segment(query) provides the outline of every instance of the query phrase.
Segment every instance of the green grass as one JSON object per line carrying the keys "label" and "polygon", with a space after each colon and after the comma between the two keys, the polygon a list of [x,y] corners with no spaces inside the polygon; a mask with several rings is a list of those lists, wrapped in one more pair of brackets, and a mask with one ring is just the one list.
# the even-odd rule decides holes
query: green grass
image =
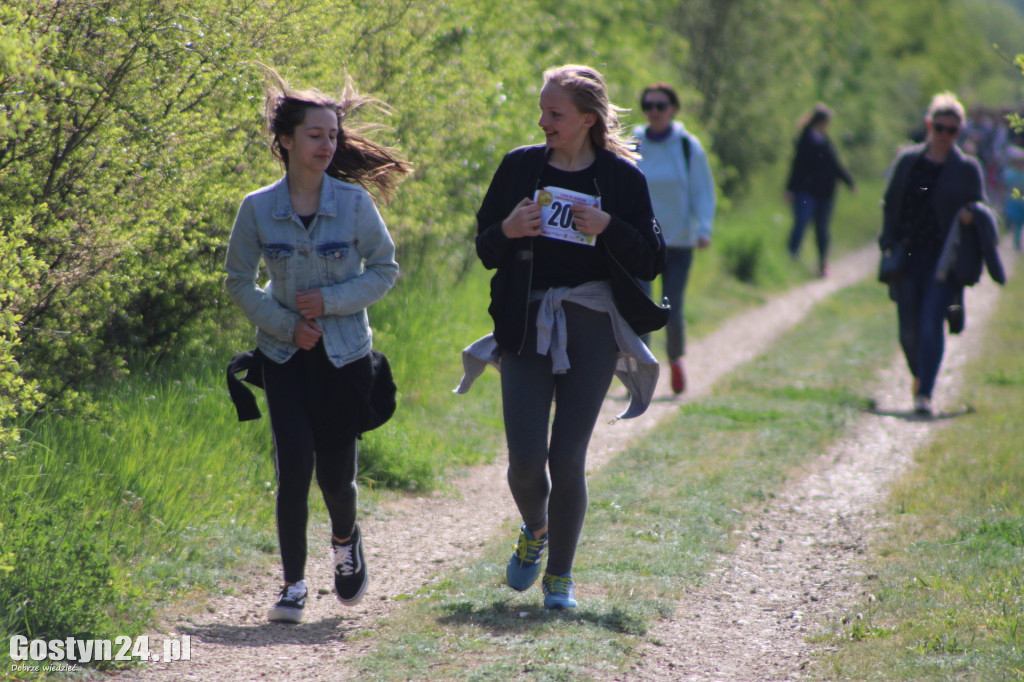
{"label": "green grass", "polygon": [[456,396],[452,392],[462,377],[461,350],[492,329],[486,311],[488,303],[488,274],[479,265],[455,285],[450,275],[433,273],[424,268],[408,273],[388,296],[371,309],[375,346],[389,357],[399,389],[399,407],[393,420],[379,431],[368,435],[360,458],[363,480],[408,490],[429,489],[442,485],[446,473],[457,467],[488,461],[498,454],[502,442],[498,390],[494,382],[479,382],[468,396]]}
{"label": "green grass", "polygon": [[103,411],[93,418],[67,418],[59,414],[40,415],[27,424],[23,444],[0,461],[0,543],[6,575],[0,586],[0,631],[5,639],[16,632],[36,637],[109,638],[143,633],[153,608],[195,591],[225,586],[241,561],[275,550],[271,511],[274,474],[267,439],[238,423],[231,405],[223,400],[223,366],[210,355],[205,362],[190,363],[191,375],[159,369],[139,370],[131,379],[96,392]]}
{"label": "green grass", "polygon": [[669,616],[686,588],[699,585],[715,555],[730,550],[732,532],[778,488],[846,429],[855,417],[871,405],[865,396],[875,371],[890,360],[893,350],[891,304],[879,286],[870,283],[849,289],[817,307],[810,318],[779,341],[766,356],[737,371],[708,399],[684,406],[678,414],[592,476],[590,508],[574,571],[582,607],[572,612],[545,612],[537,588],[520,595],[504,586],[504,571],[515,528],[486,546],[482,557],[413,594],[400,611],[376,629],[374,653],[363,658],[360,679],[481,680],[485,679],[578,680],[627,668],[656,618]]}
{"label": "green grass", "polygon": [[1024,410],[1024,284],[1019,273],[1008,284],[977,360],[967,368],[963,391],[975,411],[948,426],[916,456],[916,466],[894,487],[887,506],[894,524],[871,541],[877,550],[871,561],[873,600],[855,606],[861,616],[826,639],[838,649],[826,659],[835,679],[886,680],[1024,680]]}

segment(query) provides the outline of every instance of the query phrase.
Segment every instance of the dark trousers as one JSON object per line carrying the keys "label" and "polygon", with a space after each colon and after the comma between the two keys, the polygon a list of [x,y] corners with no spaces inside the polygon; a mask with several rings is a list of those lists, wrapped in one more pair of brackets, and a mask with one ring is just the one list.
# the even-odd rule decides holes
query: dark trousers
{"label": "dark trousers", "polygon": [[276,504],[278,535],[285,581],[293,583],[303,578],[307,553],[306,532],[309,513],[308,494],[314,471],[330,516],[333,534],[339,538],[348,538],[354,530],[358,494],[356,483],[358,443],[356,426],[362,400],[354,388],[369,381],[372,368],[369,355],[338,369],[331,364],[321,342],[309,351],[298,350],[287,362],[280,364],[267,360],[264,364],[264,380],[275,450],[275,462],[278,485]]}
{"label": "dark trousers", "polygon": [[[553,375],[551,357],[536,353],[536,333],[533,313],[523,354],[503,353],[501,360],[501,379],[505,427],[509,453],[508,480],[512,494],[525,524],[533,531],[548,525],[548,549],[547,572],[560,575],[571,571],[587,508],[588,496],[585,468],[587,448],[617,362],[617,349],[609,316],[571,303],[564,303],[568,332],[567,352],[571,368],[564,374]],[[549,442],[548,429],[553,399],[556,407]]]}
{"label": "dark trousers", "polygon": [[[666,251],[666,267],[661,276],[662,296],[668,299],[671,310],[666,328],[667,342],[667,354],[671,362],[685,355],[685,334],[686,330],[685,313],[685,292],[694,255],[694,249],[685,247],[669,247]],[[652,286],[650,282],[638,280],[642,288],[650,295]],[[643,342],[650,347],[650,335],[644,335]],[[655,299],[660,303],[661,299]]]}
{"label": "dark trousers", "polygon": [[834,203],[834,198],[816,197],[808,193],[796,192],[793,196],[793,207],[794,221],[788,242],[788,251],[794,258],[798,253],[805,229],[812,217],[815,225],[815,232],[820,264],[826,264],[830,245],[830,221]]}
{"label": "dark trousers", "polygon": [[952,281],[936,282],[935,277],[939,253],[935,251],[911,253],[908,259],[905,275],[892,286],[892,297],[896,301],[899,325],[899,340],[911,374],[920,380],[918,394],[931,397],[944,353],[946,311],[953,300],[958,288]]}

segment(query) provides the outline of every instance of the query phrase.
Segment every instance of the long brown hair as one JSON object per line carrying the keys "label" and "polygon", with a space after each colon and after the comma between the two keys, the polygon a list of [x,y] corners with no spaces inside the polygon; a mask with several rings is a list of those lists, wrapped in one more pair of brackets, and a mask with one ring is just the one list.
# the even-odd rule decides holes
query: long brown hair
{"label": "long brown hair", "polygon": [[295,90],[271,67],[260,63],[268,75],[265,91],[265,116],[268,132],[272,137],[271,151],[288,168],[288,151],[280,144],[280,135],[293,136],[297,126],[303,122],[309,109],[323,108],[336,112],[339,129],[338,143],[330,166],[326,172],[331,177],[376,191],[384,201],[388,201],[404,175],[412,171],[410,164],[399,157],[394,150],[367,137],[368,133],[380,127],[367,123],[354,123],[350,119],[362,109],[371,108],[386,114],[389,110],[386,104],[375,98],[358,93],[351,78],[347,78],[341,95],[331,96],[314,89]]}
{"label": "long brown hair", "polygon": [[822,103],[817,103],[814,107],[807,112],[798,120],[797,125],[798,130],[802,133],[824,121],[830,121],[833,116],[833,111],[829,107]]}

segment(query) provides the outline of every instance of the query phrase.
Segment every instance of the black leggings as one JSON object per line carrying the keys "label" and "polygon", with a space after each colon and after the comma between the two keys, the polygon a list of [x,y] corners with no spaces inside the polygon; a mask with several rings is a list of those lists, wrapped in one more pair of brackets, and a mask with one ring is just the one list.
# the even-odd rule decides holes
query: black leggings
{"label": "black leggings", "polygon": [[[527,527],[535,531],[547,524],[549,538],[547,572],[560,575],[571,571],[587,508],[588,496],[585,469],[587,447],[616,366],[617,348],[609,316],[572,303],[564,303],[568,332],[567,351],[571,368],[565,374],[553,375],[551,357],[536,353],[536,333],[533,312],[523,354],[503,353],[501,360],[501,377],[504,417],[509,453],[508,480],[513,497]],[[556,402],[549,446],[548,426],[553,398]]]}
{"label": "black leggings", "polygon": [[285,364],[264,361],[264,382],[274,442],[278,486],[276,504],[278,535],[285,581],[293,583],[303,579],[307,553],[306,532],[308,517],[308,493],[314,471],[330,516],[333,535],[347,539],[354,530],[358,495],[356,482],[358,446],[356,425],[361,406],[361,399],[354,387],[368,383],[372,368],[370,357],[365,357],[339,368],[332,366],[321,342],[309,351],[298,350]]}

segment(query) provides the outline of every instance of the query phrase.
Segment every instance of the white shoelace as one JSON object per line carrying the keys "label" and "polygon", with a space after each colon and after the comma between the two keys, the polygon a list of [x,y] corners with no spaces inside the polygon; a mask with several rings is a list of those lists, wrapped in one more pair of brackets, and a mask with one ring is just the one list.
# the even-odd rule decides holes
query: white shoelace
{"label": "white shoelace", "polygon": [[294,601],[298,601],[304,597],[306,593],[306,589],[304,581],[301,581],[294,585],[287,585],[285,591],[285,597]]}
{"label": "white shoelace", "polygon": [[353,544],[349,543],[344,545],[334,545],[334,557],[335,571],[344,576],[350,576],[354,574],[355,570],[353,558]]}

